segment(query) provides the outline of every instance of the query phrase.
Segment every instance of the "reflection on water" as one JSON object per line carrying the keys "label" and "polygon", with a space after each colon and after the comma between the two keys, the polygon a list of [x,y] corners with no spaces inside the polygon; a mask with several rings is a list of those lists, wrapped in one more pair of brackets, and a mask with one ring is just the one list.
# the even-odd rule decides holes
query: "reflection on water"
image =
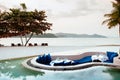
{"label": "reflection on water", "polygon": [[[54,72],[51,74],[47,72],[42,79],[43,79],[47,80],[44,78],[47,77],[47,76],[51,78],[52,79],[48,79],[51,80],[53,79],[58,80],[110,80],[113,78],[108,74],[110,73],[104,73],[103,71],[107,69],[108,68],[99,66],[97,67],[93,67],[81,70],[70,71],[60,72]],[[57,76],[54,76],[55,75]]]}
{"label": "reflection on water", "polygon": [[113,80],[120,80],[120,69],[113,69],[109,68],[109,69],[105,71],[105,72],[110,74],[113,78]]}
{"label": "reflection on water", "polygon": [[17,60],[13,60],[1,61],[0,64],[0,80],[120,80],[120,70],[116,69],[113,69],[106,67],[101,66],[93,67],[81,70],[69,71],[46,71],[48,70],[44,71],[46,70],[39,72],[38,72],[30,70],[27,69],[22,66],[21,63],[24,59],[15,59]]}
{"label": "reflection on water", "polygon": [[[0,63],[0,74],[1,72],[0,76],[7,76],[13,78],[21,77],[32,76],[42,75],[45,73],[43,72],[38,72],[29,70],[25,68],[21,65],[21,62],[25,59],[19,59],[21,60],[16,60],[2,61]],[[1,79],[0,78],[0,80],[1,80]]]}

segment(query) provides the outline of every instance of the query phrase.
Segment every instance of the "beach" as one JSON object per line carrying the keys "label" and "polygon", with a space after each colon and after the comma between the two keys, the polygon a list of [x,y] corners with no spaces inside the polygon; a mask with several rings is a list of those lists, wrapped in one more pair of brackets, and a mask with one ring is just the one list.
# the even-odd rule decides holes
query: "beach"
{"label": "beach", "polygon": [[114,46],[110,45],[112,46],[41,46],[25,47],[0,47],[0,60],[12,59],[26,57],[30,57],[39,55],[44,54],[49,54],[47,53],[52,54],[62,54],[66,53],[64,54],[70,54],[68,55],[82,52],[99,51],[97,52],[101,51],[100,52],[112,51],[119,52],[120,46]]}
{"label": "beach", "polygon": [[36,56],[34,55],[46,54],[56,52],[60,52],[74,50],[82,49],[85,47],[75,46],[74,47],[68,46],[39,46],[33,47],[35,46],[31,47],[0,47],[0,60],[9,59],[18,58],[23,57]]}
{"label": "beach", "polygon": [[[60,54],[64,52],[66,53],[64,54],[75,54],[76,52],[79,53],[81,51],[101,51],[99,52],[104,51],[104,52],[107,51],[113,51],[118,52],[120,48],[120,38],[32,38],[29,43],[33,43],[31,44],[37,43],[38,45],[39,46],[15,46],[11,47],[11,43],[17,44],[20,43],[20,38],[2,38],[1,40],[0,38],[0,43],[4,45],[4,47],[0,47],[0,60],[11,59],[16,58],[27,57],[34,56],[42,54],[46,54],[50,53],[51,54],[53,53]],[[40,44],[43,43],[48,43],[48,46],[41,46]]]}

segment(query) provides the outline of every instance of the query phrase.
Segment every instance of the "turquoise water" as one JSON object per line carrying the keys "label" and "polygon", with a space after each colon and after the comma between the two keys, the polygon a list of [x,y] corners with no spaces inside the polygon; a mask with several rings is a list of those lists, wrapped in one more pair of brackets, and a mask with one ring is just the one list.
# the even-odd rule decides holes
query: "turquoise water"
{"label": "turquoise water", "polygon": [[26,59],[15,59],[17,60],[12,60],[0,61],[0,80],[120,80],[120,69],[113,69],[108,67],[100,66],[88,68],[82,70],[66,71],[46,71],[44,70],[40,72],[36,72],[36,71],[29,70],[25,68],[21,65],[21,62],[25,60]]}

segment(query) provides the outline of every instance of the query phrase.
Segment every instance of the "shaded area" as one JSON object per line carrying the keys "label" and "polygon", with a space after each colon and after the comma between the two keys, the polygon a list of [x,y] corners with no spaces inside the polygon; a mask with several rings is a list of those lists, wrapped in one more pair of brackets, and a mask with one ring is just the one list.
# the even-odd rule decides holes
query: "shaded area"
{"label": "shaded area", "polygon": [[107,70],[103,72],[108,73],[114,78],[111,80],[120,80],[120,69],[116,69],[110,68]]}

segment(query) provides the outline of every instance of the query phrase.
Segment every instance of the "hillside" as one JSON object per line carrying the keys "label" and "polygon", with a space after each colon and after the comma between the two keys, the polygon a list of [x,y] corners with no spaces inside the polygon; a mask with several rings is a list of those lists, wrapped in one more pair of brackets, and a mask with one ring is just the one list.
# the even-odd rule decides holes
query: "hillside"
{"label": "hillside", "polygon": [[85,34],[80,34],[66,33],[53,33],[55,34],[51,33],[47,33],[43,35],[36,35],[32,36],[35,37],[40,38],[38,37],[43,38],[105,38],[107,37],[102,35],[96,34],[91,35]]}
{"label": "hillside", "polygon": [[78,34],[66,33],[56,33],[55,35],[58,37],[65,37],[78,38],[105,38],[107,37],[102,35],[96,34],[91,35],[85,34]]}

